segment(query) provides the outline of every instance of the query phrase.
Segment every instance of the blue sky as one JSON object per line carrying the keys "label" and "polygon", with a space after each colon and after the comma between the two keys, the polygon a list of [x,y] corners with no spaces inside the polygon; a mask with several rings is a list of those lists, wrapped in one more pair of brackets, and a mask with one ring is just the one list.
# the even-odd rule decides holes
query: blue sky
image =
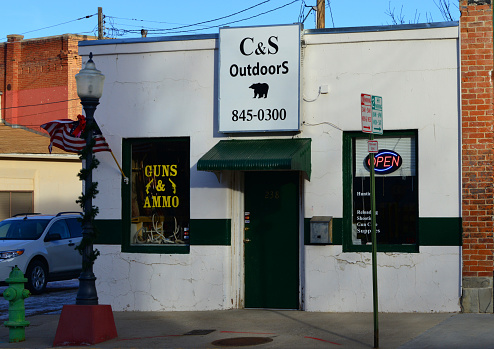
{"label": "blue sky", "polygon": [[[64,34],[78,34],[97,35],[97,9],[102,6],[105,19],[106,34],[111,37],[120,38],[139,37],[141,28],[149,29],[149,36],[218,33],[218,26],[247,26],[285,24],[299,22],[300,15],[307,16],[303,26],[307,29],[315,28],[314,12],[308,13],[310,6],[314,6],[317,0],[176,0],[145,1],[111,0],[84,0],[69,3],[65,0],[36,1],[32,0],[22,1],[3,1],[0,16],[0,42],[5,42],[7,34],[22,34],[26,39]],[[432,21],[436,22],[445,21],[436,5],[443,1],[450,5],[451,13],[455,21],[459,19],[458,0],[326,0],[326,27],[343,27],[385,25],[393,24],[393,20],[387,13],[394,12],[396,21],[401,19],[406,23],[422,23]]]}

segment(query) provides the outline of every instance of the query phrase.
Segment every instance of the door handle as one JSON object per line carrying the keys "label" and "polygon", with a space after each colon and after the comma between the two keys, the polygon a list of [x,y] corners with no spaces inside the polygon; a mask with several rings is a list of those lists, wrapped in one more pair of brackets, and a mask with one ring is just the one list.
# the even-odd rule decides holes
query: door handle
{"label": "door handle", "polygon": [[251,242],[251,240],[247,238],[247,239],[242,240],[244,241],[242,242],[247,243]]}
{"label": "door handle", "polygon": [[71,242],[67,245],[70,246],[75,246],[75,243]]}

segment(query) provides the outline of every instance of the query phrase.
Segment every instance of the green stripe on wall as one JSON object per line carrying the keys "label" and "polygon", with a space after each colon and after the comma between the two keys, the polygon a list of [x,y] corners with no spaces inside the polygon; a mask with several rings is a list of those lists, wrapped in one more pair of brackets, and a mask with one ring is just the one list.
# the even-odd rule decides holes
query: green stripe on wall
{"label": "green stripe on wall", "polygon": [[96,244],[111,244],[122,245],[122,220],[100,220],[96,219],[95,222],[95,228],[97,232],[97,237],[95,241]]}
{"label": "green stripe on wall", "polygon": [[[231,219],[192,219],[190,222],[190,245],[218,245],[222,246],[231,244]],[[123,240],[122,237],[123,232],[121,220],[95,220],[95,226],[98,232],[97,238],[95,242],[97,244],[106,244],[121,245]]]}
{"label": "green stripe on wall", "polygon": [[231,244],[231,219],[192,219],[190,222],[190,245],[219,245],[223,246]]}
{"label": "green stripe on wall", "polygon": [[[462,228],[462,222],[461,217],[429,217],[425,218],[419,218],[419,246],[461,246]],[[333,218],[333,245],[341,245],[343,238],[343,218]],[[304,218],[304,240],[306,245],[310,245],[310,218]]]}
{"label": "green stripe on wall", "polygon": [[462,221],[461,217],[455,217],[449,218],[446,217],[442,218],[419,218],[419,245],[424,246],[461,246],[462,242]]}
{"label": "green stripe on wall", "polygon": [[[419,218],[419,244],[422,246],[460,246],[462,233],[462,221],[460,217],[437,217],[431,218]],[[191,245],[216,245],[227,246],[231,244],[231,219],[192,219],[190,225]],[[99,233],[95,244],[107,244],[122,245],[122,220],[95,220],[95,226]],[[341,245],[343,238],[343,218],[333,218],[333,245]],[[310,218],[304,218],[304,241],[306,245],[310,245]]]}

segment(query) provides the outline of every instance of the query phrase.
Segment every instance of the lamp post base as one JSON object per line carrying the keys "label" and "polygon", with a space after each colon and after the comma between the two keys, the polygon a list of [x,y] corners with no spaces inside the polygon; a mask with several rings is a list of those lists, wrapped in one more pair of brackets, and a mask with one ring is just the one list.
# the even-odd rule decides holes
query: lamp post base
{"label": "lamp post base", "polygon": [[78,292],[76,298],[76,305],[98,305],[98,298],[95,283],[96,278],[92,272],[82,272],[79,278],[79,287]]}
{"label": "lamp post base", "polygon": [[60,316],[57,330],[53,346],[57,346],[92,345],[106,341],[117,337],[117,332],[112,311],[111,305],[64,305]]}

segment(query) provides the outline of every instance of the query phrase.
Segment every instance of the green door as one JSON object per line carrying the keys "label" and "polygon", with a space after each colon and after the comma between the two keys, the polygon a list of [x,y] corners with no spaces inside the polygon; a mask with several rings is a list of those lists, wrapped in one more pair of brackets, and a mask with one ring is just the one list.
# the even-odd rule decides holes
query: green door
{"label": "green door", "polygon": [[245,264],[245,308],[253,308],[299,309],[299,189],[299,172],[245,172],[245,237],[244,242]]}

